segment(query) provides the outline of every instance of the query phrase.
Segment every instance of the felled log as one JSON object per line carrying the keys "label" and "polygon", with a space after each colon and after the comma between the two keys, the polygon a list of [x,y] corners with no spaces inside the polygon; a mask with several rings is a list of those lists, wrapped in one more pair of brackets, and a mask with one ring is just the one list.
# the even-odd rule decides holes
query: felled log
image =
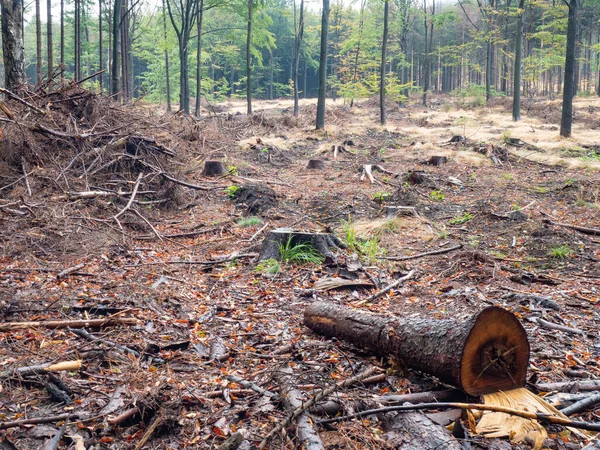
{"label": "felled log", "polygon": [[74,320],[65,320],[20,322],[0,323],[0,332],[5,332],[24,329],[36,329],[41,328],[50,329],[73,328],[83,328],[87,327],[96,328],[111,326],[119,324],[130,325],[134,325],[138,323],[137,318],[129,318],[116,316],[104,319]]}
{"label": "felled log", "polygon": [[291,247],[301,244],[307,244],[315,249],[325,258],[336,259],[331,249],[338,250],[341,248],[346,248],[346,245],[337,238],[334,234],[328,233],[318,233],[295,231],[288,228],[277,228],[268,233],[263,242],[259,256],[259,260],[274,259],[281,260],[280,246],[284,247],[289,244]]}
{"label": "felled log", "polygon": [[[280,368],[277,377],[280,384],[280,394],[285,408],[290,412],[302,407],[305,400],[301,392],[296,389],[297,379],[294,375],[292,369],[286,364]],[[312,422],[308,413],[304,412],[297,417],[297,435],[299,443],[298,447],[307,450],[323,450],[324,447],[319,435],[313,427]]]}
{"label": "felled log", "polygon": [[228,173],[226,166],[222,162],[218,161],[205,161],[205,165],[202,174],[204,176],[218,176],[223,175]]}
{"label": "felled log", "polygon": [[345,340],[368,349],[381,356],[392,356],[401,359],[407,366],[436,376],[446,382],[460,388],[468,394],[475,396],[490,392],[524,386],[529,359],[529,345],[525,331],[515,316],[508,311],[497,307],[490,307],[465,320],[453,319],[436,320],[432,319],[391,317],[372,314],[349,308],[322,302],[317,302],[308,307],[304,314],[304,324],[316,332],[327,336]]}
{"label": "felled log", "polygon": [[307,165],[307,169],[322,170],[325,168],[324,160],[310,159]]}
{"label": "felled log", "polygon": [[388,414],[382,417],[382,426],[385,432],[384,436],[386,440],[394,449],[401,450],[436,450],[440,449],[457,450],[463,449],[460,443],[448,432],[442,426],[438,425],[421,412],[401,412]]}

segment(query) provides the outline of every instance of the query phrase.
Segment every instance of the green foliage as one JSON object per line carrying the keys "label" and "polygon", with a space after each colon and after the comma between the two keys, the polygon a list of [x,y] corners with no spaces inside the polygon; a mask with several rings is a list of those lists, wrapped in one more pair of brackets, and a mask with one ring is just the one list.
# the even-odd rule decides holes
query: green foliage
{"label": "green foliage", "polygon": [[227,168],[229,174],[234,175],[238,175],[238,167],[234,165],[229,165]]}
{"label": "green foliage", "polygon": [[382,203],[389,199],[391,195],[389,192],[375,192],[377,193],[373,194],[373,199],[375,202]]}
{"label": "green foliage", "polygon": [[553,247],[549,250],[548,255],[549,256],[556,259],[564,259],[569,256],[573,253],[573,251],[569,246],[565,245],[559,245],[561,246]]}
{"label": "green foliage", "polygon": [[231,185],[224,189],[224,190],[227,195],[229,199],[233,199],[236,195],[240,189],[240,186],[235,185]]}
{"label": "green foliage", "polygon": [[243,228],[253,226],[260,225],[264,223],[264,222],[262,218],[253,216],[249,216],[241,219],[237,221],[237,225]]}
{"label": "green foliage", "polygon": [[281,270],[281,265],[279,261],[275,259],[271,258],[263,261],[256,266],[255,271],[265,273],[270,275],[274,275],[278,274]]}
{"label": "green foliage", "polygon": [[462,213],[462,214],[455,217],[448,222],[452,225],[460,225],[465,223],[469,221],[473,218],[473,215],[467,212]]}
{"label": "green foliage", "polygon": [[281,261],[286,262],[317,264],[321,264],[324,260],[324,258],[320,252],[314,247],[306,243],[292,244],[292,237],[284,244],[279,244],[279,250]]}
{"label": "green foliage", "polygon": [[445,194],[440,190],[434,190],[429,194],[429,198],[434,201],[438,202],[442,202],[445,198]]}

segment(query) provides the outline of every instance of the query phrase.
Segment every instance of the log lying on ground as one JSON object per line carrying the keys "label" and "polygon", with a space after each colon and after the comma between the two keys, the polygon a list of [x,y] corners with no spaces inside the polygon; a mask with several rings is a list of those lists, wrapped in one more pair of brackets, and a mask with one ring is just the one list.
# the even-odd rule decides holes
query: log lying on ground
{"label": "log lying on ground", "polygon": [[317,333],[346,340],[362,347],[366,347],[380,356],[391,356],[399,358],[409,367],[437,376],[442,380],[458,387],[467,393],[475,396],[490,392],[524,386],[529,359],[529,345],[525,330],[513,314],[501,308],[490,306],[467,320],[448,319],[442,320],[390,317],[372,314],[341,306],[320,302],[308,306],[304,314],[304,324]]}
{"label": "log lying on ground", "polygon": [[382,425],[385,432],[384,436],[386,440],[394,449],[401,450],[436,450],[440,449],[457,450],[463,449],[461,444],[449,433],[443,427],[436,424],[424,414],[421,412],[401,412],[396,414],[387,414],[382,417]]}
{"label": "log lying on ground", "polygon": [[296,231],[286,228],[277,228],[268,233],[263,242],[259,257],[259,260],[274,259],[281,260],[280,246],[285,246],[289,245],[290,248],[301,244],[305,244],[315,249],[325,258],[336,259],[331,249],[338,250],[347,246],[334,235],[329,233],[316,233]]}
{"label": "log lying on ground", "polygon": [[88,327],[93,328],[97,328],[118,325],[116,324],[130,325],[134,325],[138,323],[138,319],[134,318],[114,316],[106,319],[72,320],[41,321],[0,323],[0,332],[6,332],[16,330],[35,328],[57,329],[68,328],[84,328]]}

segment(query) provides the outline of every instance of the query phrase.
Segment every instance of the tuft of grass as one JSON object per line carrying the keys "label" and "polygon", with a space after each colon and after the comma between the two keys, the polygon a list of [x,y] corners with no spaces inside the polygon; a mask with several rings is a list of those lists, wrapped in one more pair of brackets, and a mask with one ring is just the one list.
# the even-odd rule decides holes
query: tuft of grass
{"label": "tuft of grass", "polygon": [[434,190],[429,194],[429,198],[434,201],[438,202],[442,202],[445,198],[445,194],[440,190]]}
{"label": "tuft of grass", "polygon": [[511,136],[512,135],[512,131],[510,130],[505,130],[501,135],[501,137],[502,141],[506,143]]}
{"label": "tuft of grass", "polygon": [[240,189],[240,186],[235,185],[231,185],[224,189],[224,190],[228,197],[230,199],[234,198]]}
{"label": "tuft of grass", "polygon": [[281,270],[281,266],[280,262],[275,259],[271,258],[264,261],[257,265],[255,269],[256,272],[260,272],[271,275],[277,275]]}
{"label": "tuft of grass", "polygon": [[553,247],[549,250],[548,255],[549,256],[556,259],[564,259],[569,256],[573,253],[573,251],[569,246],[562,244],[564,245],[556,246],[558,247]]}
{"label": "tuft of grass", "polygon": [[452,225],[460,225],[465,223],[469,221],[473,218],[473,215],[467,212],[464,212],[464,213],[455,217],[448,222]]}
{"label": "tuft of grass", "polygon": [[[344,220],[342,223],[342,227],[345,242],[350,250],[364,257],[369,261],[374,261],[377,255],[384,253],[379,244],[379,239],[376,237],[369,239],[361,239],[357,237],[357,235],[354,223],[350,220]],[[388,232],[393,232],[392,230],[397,230],[397,223],[395,223],[397,219],[391,219],[382,226],[388,226]],[[386,231],[380,228],[378,232],[385,233]]]}
{"label": "tuft of grass", "polygon": [[293,244],[291,238],[284,244],[279,244],[279,251],[282,262],[290,262],[312,264],[321,264],[324,260],[323,256],[316,248],[309,244],[303,243]]}
{"label": "tuft of grass", "polygon": [[375,202],[382,203],[389,199],[391,195],[389,192],[377,192],[373,195],[373,199]]}
{"label": "tuft of grass", "polygon": [[237,225],[243,228],[253,226],[260,225],[264,223],[263,219],[259,217],[251,216],[244,218],[238,220]]}

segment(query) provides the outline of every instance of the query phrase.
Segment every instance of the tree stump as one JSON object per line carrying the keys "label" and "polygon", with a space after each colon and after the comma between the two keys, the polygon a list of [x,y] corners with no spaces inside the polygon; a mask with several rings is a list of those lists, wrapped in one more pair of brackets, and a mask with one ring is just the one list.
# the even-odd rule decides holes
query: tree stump
{"label": "tree stump", "polygon": [[285,246],[291,239],[291,245],[307,244],[313,247],[326,258],[336,259],[334,254],[331,249],[337,250],[347,248],[345,244],[339,240],[336,236],[330,233],[318,233],[295,231],[288,228],[277,228],[268,233],[263,242],[259,256],[259,260],[274,259],[281,260],[280,249],[280,245]]}
{"label": "tree stump", "polygon": [[382,211],[386,217],[389,219],[401,216],[418,216],[415,206],[397,206],[387,205],[383,207]]}
{"label": "tree stump", "polygon": [[224,175],[228,173],[226,166],[222,162],[218,161],[205,161],[205,165],[202,174],[204,176],[217,176]]}
{"label": "tree stump", "polygon": [[466,143],[467,140],[465,136],[458,135],[454,135],[450,140],[450,143]]}
{"label": "tree stump", "polygon": [[448,159],[444,156],[431,156],[425,163],[425,164],[433,166],[441,166],[447,163]]}
{"label": "tree stump", "polygon": [[366,313],[355,309],[319,302],[308,307],[304,314],[304,324],[319,334],[346,340],[362,347],[366,347],[380,356],[392,356],[401,359],[407,366],[433,375],[448,383],[459,387],[468,394],[475,396],[499,390],[507,390],[524,386],[529,360],[529,345],[525,331],[516,317],[508,311],[498,307],[490,307],[466,320],[451,319],[439,320],[417,318],[391,317]]}
{"label": "tree stump", "polygon": [[325,168],[325,165],[323,160],[309,160],[307,167],[307,169],[322,170]]}

